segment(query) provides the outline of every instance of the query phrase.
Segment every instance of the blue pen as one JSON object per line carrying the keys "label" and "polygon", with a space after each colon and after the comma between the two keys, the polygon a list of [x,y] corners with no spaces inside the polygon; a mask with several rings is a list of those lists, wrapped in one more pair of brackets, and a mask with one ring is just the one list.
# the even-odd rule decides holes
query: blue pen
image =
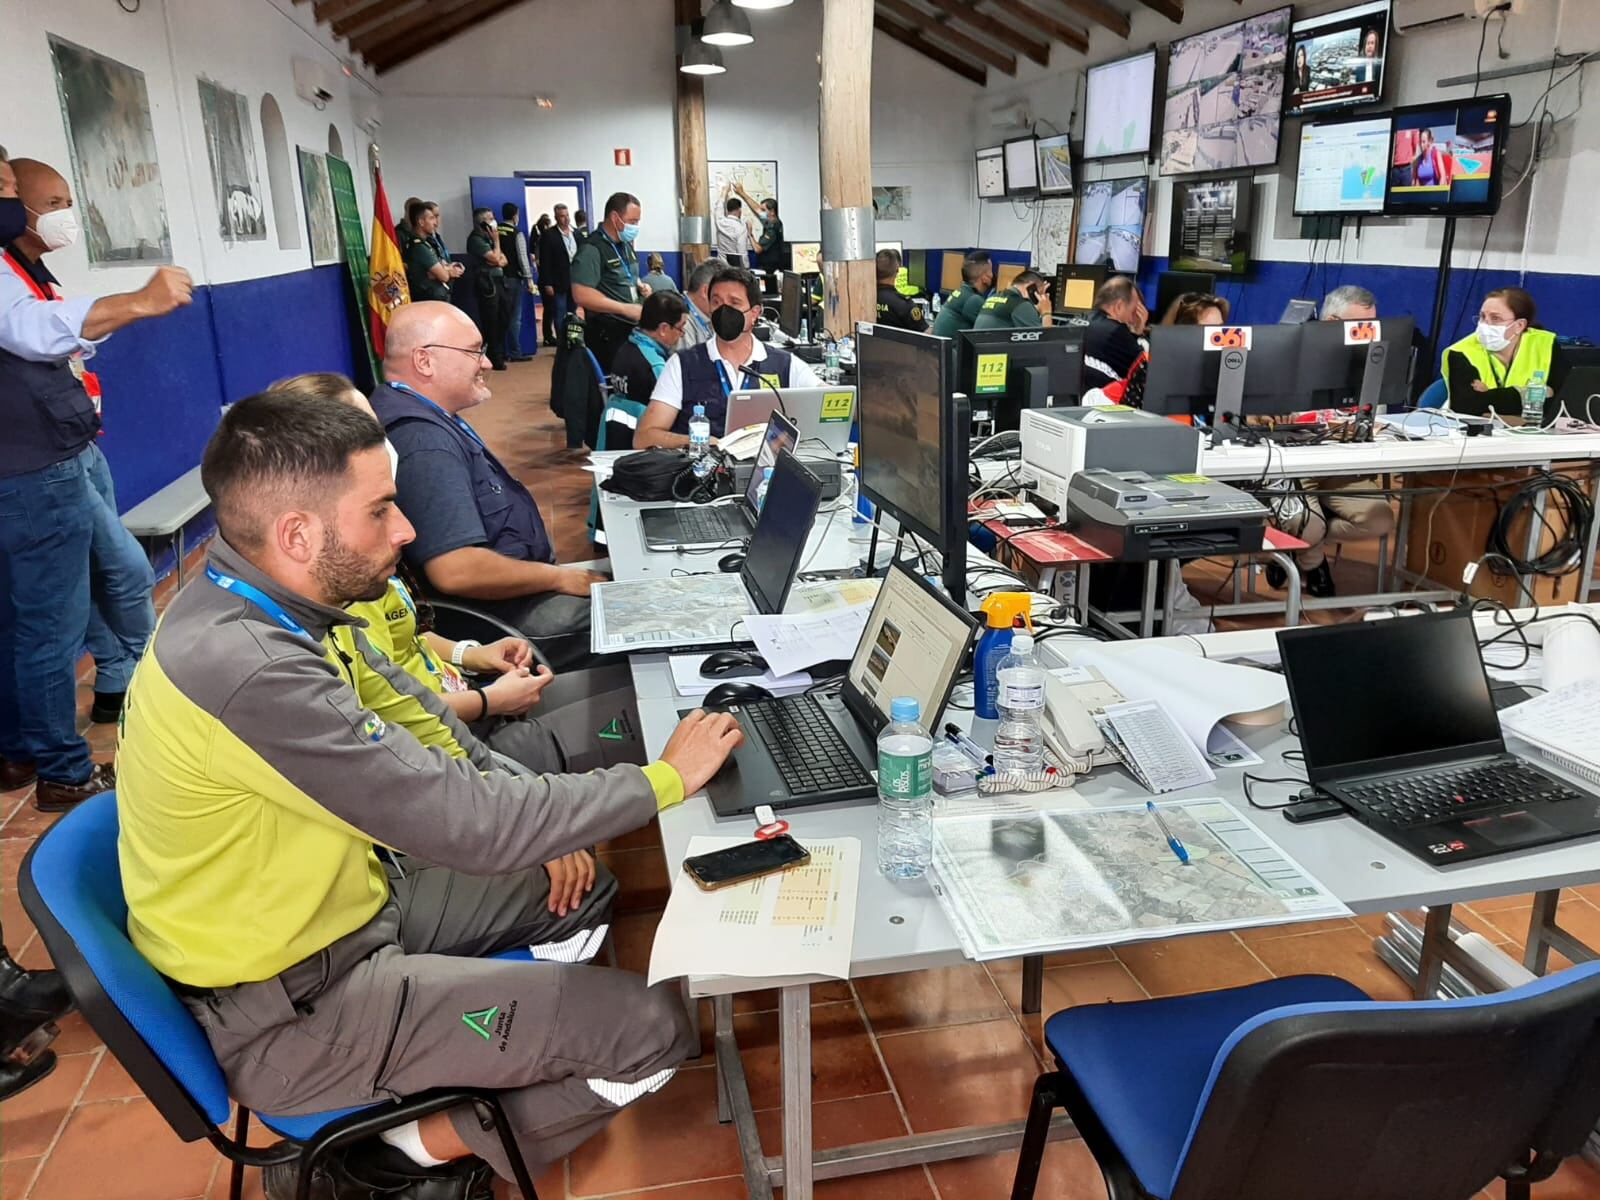
{"label": "blue pen", "polygon": [[1147,801],[1146,810],[1156,821],[1169,846],[1182,865],[1190,866],[1190,858],[1186,849],[1167,824],[1153,801]]}

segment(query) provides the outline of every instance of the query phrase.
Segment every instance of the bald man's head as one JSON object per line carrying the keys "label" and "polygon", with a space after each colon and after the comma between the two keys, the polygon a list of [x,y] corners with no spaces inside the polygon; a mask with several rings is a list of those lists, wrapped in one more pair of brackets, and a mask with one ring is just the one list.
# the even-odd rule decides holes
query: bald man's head
{"label": "bald man's head", "polygon": [[491,365],[483,352],[483,336],[469,317],[449,303],[434,301],[421,301],[401,306],[392,313],[385,337],[384,373],[388,381],[406,384],[453,414],[487,401],[491,394],[483,374]]}
{"label": "bald man's head", "polygon": [[46,245],[36,232],[39,217],[48,213],[72,208],[73,200],[69,184],[59,171],[45,163],[27,158],[16,158],[11,164],[16,176],[17,195],[28,210],[28,231],[17,240],[17,246],[31,258],[36,258],[54,247]]}

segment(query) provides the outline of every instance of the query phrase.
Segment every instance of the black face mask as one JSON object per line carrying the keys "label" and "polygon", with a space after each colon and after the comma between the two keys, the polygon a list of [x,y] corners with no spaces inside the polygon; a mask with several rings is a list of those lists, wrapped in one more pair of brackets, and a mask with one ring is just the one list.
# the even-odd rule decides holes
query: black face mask
{"label": "black face mask", "polygon": [[27,213],[22,201],[17,198],[0,198],[0,246],[8,245],[27,230]]}
{"label": "black face mask", "polygon": [[745,332],[745,313],[730,305],[724,304],[716,307],[711,316],[712,326],[718,338],[726,342],[737,341]]}

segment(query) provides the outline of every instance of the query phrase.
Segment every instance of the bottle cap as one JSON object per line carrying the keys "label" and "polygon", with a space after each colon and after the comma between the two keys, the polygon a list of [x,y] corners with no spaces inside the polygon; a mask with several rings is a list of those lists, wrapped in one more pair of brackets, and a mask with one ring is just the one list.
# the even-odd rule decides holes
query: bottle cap
{"label": "bottle cap", "polygon": [[995,592],[986,597],[979,607],[986,615],[988,628],[1008,629],[1013,628],[1019,616],[1031,632],[1032,596],[1027,592]]}
{"label": "bottle cap", "polygon": [[914,697],[895,697],[891,705],[891,720],[896,723],[915,721],[920,718],[920,702]]}
{"label": "bottle cap", "polygon": [[1018,633],[1012,639],[1012,652],[1018,654],[1026,654],[1031,653],[1034,647],[1034,637],[1028,633]]}
{"label": "bottle cap", "polygon": [[696,417],[705,416],[705,408],[704,404],[694,404],[692,415]]}

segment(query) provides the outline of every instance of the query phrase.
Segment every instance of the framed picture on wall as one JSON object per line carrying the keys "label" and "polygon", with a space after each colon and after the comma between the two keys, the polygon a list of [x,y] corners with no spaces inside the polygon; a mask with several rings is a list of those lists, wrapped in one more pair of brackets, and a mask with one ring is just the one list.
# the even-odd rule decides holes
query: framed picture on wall
{"label": "framed picture on wall", "polygon": [[243,96],[201,76],[198,81],[202,123],[204,127],[220,232],[225,242],[265,240],[267,231],[255,145],[248,104]]}
{"label": "framed picture on wall", "polygon": [[313,265],[330,265],[342,261],[338,222],[325,155],[297,146],[303,195],[310,239]]}

